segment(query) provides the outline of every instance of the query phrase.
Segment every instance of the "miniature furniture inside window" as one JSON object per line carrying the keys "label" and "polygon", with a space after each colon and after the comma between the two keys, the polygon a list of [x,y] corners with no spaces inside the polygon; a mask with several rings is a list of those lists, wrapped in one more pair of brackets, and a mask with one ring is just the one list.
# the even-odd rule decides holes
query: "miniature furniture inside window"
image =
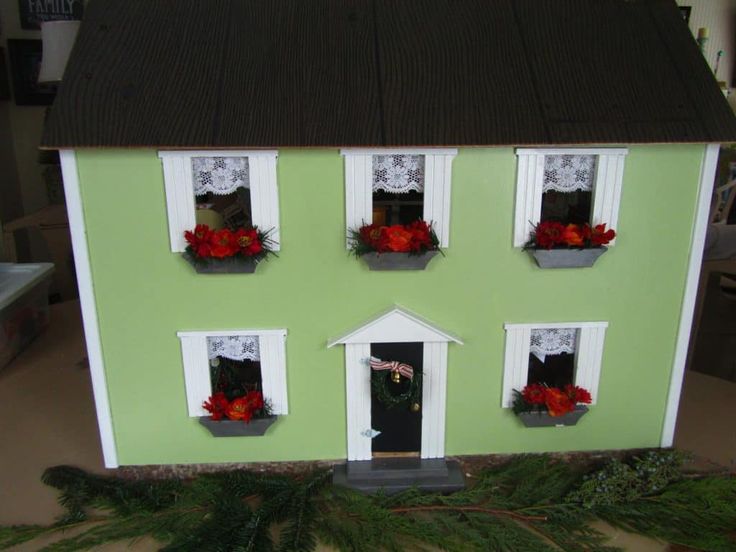
{"label": "miniature furniture inside window", "polygon": [[503,382],[502,407],[507,408],[513,406],[514,390],[522,390],[525,386],[536,383],[552,387],[563,387],[570,384],[583,388],[590,392],[592,404],[596,402],[607,322],[581,322],[573,323],[505,324],[506,338]]}
{"label": "miniature furniture inside window", "polygon": [[[254,330],[238,332],[179,332],[182,352],[189,417],[200,417],[200,422],[216,436],[259,435],[272,424],[276,416],[288,414],[285,362],[285,330]],[[248,415],[248,423],[231,424],[218,422],[239,421],[239,415],[222,414],[225,408],[217,416],[212,409],[218,394],[237,413],[234,404],[239,399],[249,400],[260,395],[266,407],[253,409]]]}
{"label": "miniature furniture inside window", "polygon": [[351,231],[368,224],[386,225],[407,224],[417,220],[423,220],[430,223],[439,240],[440,247],[449,247],[449,227],[452,161],[458,152],[454,149],[344,149],[340,152],[345,158],[346,216],[346,229],[349,248]]}
{"label": "miniature furniture inside window", "polygon": [[592,226],[606,224],[607,228],[616,228],[617,223],[624,169],[624,160],[629,150],[621,148],[535,149],[520,148],[516,150],[518,161],[514,235],[514,247],[522,247],[527,243],[534,228],[539,222],[552,221],[567,224],[588,224]]}
{"label": "miniature furniture inside window", "polygon": [[268,232],[272,250],[278,250],[280,246],[279,211],[276,168],[277,151],[258,150],[254,151],[161,151],[158,156],[162,158],[166,196],[171,252],[184,252],[187,246],[183,233],[193,230],[197,224],[205,224],[213,230],[224,228],[234,229],[255,226],[262,232]]}

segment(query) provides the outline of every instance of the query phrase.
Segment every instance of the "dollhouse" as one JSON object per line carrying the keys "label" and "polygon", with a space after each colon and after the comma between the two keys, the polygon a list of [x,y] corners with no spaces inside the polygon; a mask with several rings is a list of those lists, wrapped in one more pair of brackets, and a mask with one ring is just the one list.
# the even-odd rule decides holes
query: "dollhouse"
{"label": "dollhouse", "polygon": [[311,0],[135,2],[91,0],[47,127],[42,146],[60,150],[99,425],[107,465],[333,460],[344,463],[335,476],[359,486],[402,469],[436,489],[462,485],[462,477],[446,456],[669,446],[672,441],[718,144],[736,140],[736,122],[672,0],[573,0]]}

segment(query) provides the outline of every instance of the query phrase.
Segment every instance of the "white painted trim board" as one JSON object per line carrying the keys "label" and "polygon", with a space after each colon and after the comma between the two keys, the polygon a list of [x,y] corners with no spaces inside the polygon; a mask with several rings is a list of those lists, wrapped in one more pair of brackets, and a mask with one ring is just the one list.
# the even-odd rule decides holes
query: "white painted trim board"
{"label": "white painted trim board", "polygon": [[675,352],[666,406],[660,445],[669,448],[673,443],[682,385],[686,363],[702,261],[712,195],[720,148],[720,144],[708,144],[705,149],[701,166],[696,215],[692,233],[689,261]]}
{"label": "white painted trim board", "polygon": [[74,150],[60,150],[60,156],[68,217],[72,243],[87,351],[98,423],[105,467],[110,468],[118,467],[118,461],[106,380],[93,283],[83,207],[80,189],[76,154]]}

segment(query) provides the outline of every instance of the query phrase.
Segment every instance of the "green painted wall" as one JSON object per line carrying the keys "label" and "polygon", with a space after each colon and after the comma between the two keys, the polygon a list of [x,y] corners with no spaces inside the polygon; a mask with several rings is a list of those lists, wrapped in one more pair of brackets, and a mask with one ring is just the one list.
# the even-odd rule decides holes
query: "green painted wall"
{"label": "green painted wall", "polygon": [[[450,248],[424,272],[371,273],[344,249],[343,159],[336,150],[281,150],[278,165],[282,231],[281,257],[262,265],[254,275],[198,275],[177,255],[169,251],[162,168],[155,151],[83,151],[77,155],[115,436],[120,464],[221,462],[344,458],[346,454],[345,384],[342,346],[326,349],[326,340],[398,302],[464,338],[465,346],[449,344],[446,450],[447,455],[645,447],[659,444],[683,290],[703,146],[656,146],[631,148],[626,162],[617,245],[591,269],[540,270],[526,254],[511,247],[516,158],[512,149],[462,149],[454,161]],[[178,330],[287,327],[287,366],[290,413],[261,438],[214,439],[187,414]],[[576,428],[526,429],[500,404],[505,322],[546,322],[609,320],[597,404]]]}

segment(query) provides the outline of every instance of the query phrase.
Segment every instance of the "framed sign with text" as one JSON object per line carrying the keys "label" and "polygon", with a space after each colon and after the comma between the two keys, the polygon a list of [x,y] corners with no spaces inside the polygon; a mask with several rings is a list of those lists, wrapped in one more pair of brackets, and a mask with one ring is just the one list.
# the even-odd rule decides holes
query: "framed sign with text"
{"label": "framed sign with text", "polygon": [[83,14],[84,4],[83,0],[18,0],[21,25],[22,28],[31,30],[40,29],[40,23],[45,21],[68,20],[81,20]]}

